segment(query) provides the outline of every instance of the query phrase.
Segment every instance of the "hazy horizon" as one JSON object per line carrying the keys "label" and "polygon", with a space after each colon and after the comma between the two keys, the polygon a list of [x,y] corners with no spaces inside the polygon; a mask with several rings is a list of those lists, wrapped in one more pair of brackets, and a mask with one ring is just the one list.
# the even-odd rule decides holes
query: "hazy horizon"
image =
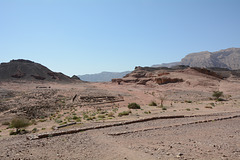
{"label": "hazy horizon", "polygon": [[194,1],[186,0],[179,1],[175,0],[118,0],[114,1],[108,0],[62,0],[64,1],[50,0],[35,1],[25,0],[20,1],[14,0],[0,0],[0,17],[1,21],[0,30],[0,62],[8,62],[13,59],[27,59],[41,64],[56,72],[61,72],[70,76],[87,74],[100,73],[103,71],[112,72],[120,72],[133,70],[135,66],[150,66],[156,64],[166,63],[179,61],[189,53],[205,51],[207,50],[211,52],[233,47],[240,48],[240,21],[238,20],[240,16],[240,1],[236,0],[198,0]]}

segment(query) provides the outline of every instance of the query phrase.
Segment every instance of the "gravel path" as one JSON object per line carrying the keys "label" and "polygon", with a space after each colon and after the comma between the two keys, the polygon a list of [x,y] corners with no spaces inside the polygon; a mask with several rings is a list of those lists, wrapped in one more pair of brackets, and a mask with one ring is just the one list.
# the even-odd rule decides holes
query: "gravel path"
{"label": "gravel path", "polygon": [[240,118],[236,118],[219,121],[208,122],[206,123],[193,124],[147,131],[127,134],[116,136],[110,136],[109,133],[152,127],[179,124],[208,118],[209,119],[216,118],[213,116],[207,117],[200,117],[177,119],[157,120],[140,123],[88,131],[73,134],[34,140],[27,140],[25,136],[16,136],[0,140],[1,145],[0,152],[0,159],[72,159],[70,160],[79,159],[104,159],[108,160],[113,159],[121,160],[126,159],[132,160],[147,159],[149,160],[154,159],[235,159],[240,159]]}

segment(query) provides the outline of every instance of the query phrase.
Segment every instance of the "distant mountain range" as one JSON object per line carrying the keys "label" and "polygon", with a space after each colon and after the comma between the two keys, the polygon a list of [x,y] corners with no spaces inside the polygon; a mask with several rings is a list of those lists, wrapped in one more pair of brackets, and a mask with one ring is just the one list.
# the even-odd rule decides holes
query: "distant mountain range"
{"label": "distant mountain range", "polygon": [[132,71],[126,71],[124,72],[103,72],[95,74],[89,74],[81,75],[77,76],[82,80],[84,81],[95,82],[105,82],[110,81],[114,78],[121,78],[125,76],[127,74],[131,72]]}
{"label": "distant mountain range", "polygon": [[[214,68],[226,68],[231,70],[235,70],[240,69],[240,48],[227,48],[229,49],[224,49],[219,51],[213,52],[205,51],[201,52],[191,53],[187,55],[179,62],[157,64],[150,67],[166,67],[170,68],[175,66],[182,65],[193,67],[209,68],[213,67]],[[129,71],[125,71],[127,72],[105,72],[94,74],[79,75],[78,77],[82,80],[84,81],[95,82],[100,82],[111,81],[111,79],[120,78],[131,72]]]}
{"label": "distant mountain range", "polygon": [[178,65],[184,65],[192,67],[197,67],[208,68],[212,67],[225,68],[232,70],[235,70],[240,69],[240,48],[227,48],[229,49],[224,49],[219,51],[213,52],[206,51],[194,53],[191,53],[185,56],[180,62],[166,63],[155,65],[151,66],[154,67],[170,67]]}
{"label": "distant mountain range", "polygon": [[[130,73],[130,71],[120,72],[103,72],[95,74],[90,74],[75,76],[71,77],[71,78],[61,73],[54,72],[50,70],[46,67],[40,64],[27,60],[20,59],[18,60],[13,60],[7,63],[0,63],[0,81],[17,80],[17,79],[22,80],[29,80],[34,81],[32,80],[63,82],[72,82],[79,81],[78,76],[82,81],[97,82],[105,82],[113,80],[111,79],[121,78]],[[179,65],[183,65],[192,67],[211,68],[226,68],[232,70],[240,70],[240,48],[229,48],[218,51],[214,52],[205,51],[195,53],[191,53],[185,56],[180,62],[166,63],[151,66],[153,67],[168,67],[168,68]]]}
{"label": "distant mountain range", "polygon": [[165,63],[153,65],[150,67],[157,67],[155,68],[160,67],[166,67],[170,68],[174,66],[180,65],[180,62],[173,62],[169,63]]}

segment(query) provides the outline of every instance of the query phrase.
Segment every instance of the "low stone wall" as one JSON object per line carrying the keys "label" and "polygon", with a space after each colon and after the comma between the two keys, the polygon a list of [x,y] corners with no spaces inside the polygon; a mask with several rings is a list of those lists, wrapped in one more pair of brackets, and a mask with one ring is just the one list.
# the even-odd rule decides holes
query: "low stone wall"
{"label": "low stone wall", "polygon": [[[144,122],[153,120],[162,119],[166,119],[185,118],[193,117],[208,116],[216,116],[220,114],[209,114],[207,115],[196,115],[186,116],[182,115],[168,116],[159,116],[134,120],[122,122],[120,122],[109,124],[105,124],[96,126],[79,128],[75,129],[71,129],[62,131],[57,131],[46,133],[39,134],[35,135],[31,135],[27,136],[27,139],[32,140],[57,136],[68,134],[71,134],[80,132],[85,131],[98,129],[111,127],[125,125],[136,123]],[[240,115],[235,115],[233,116],[228,116],[220,118],[211,119],[205,120],[196,121],[187,123],[174,125],[162,127],[158,127],[148,128],[137,130],[120,132],[116,133],[110,133],[109,135],[115,136],[125,134],[139,132],[153,130],[157,129],[175,127],[179,126],[188,125],[202,123],[217,121],[235,118],[240,117]]]}
{"label": "low stone wall", "polygon": [[[161,127],[157,127],[147,128],[136,130],[128,131],[113,133],[109,133],[108,135],[114,136],[118,136],[120,135],[133,133],[140,132],[148,131],[153,130],[166,128],[177,127],[185,125],[189,125],[203,123],[218,121],[230,119],[240,117],[240,115],[236,115],[234,116],[226,117],[213,119],[205,120],[196,121],[187,123],[173,125]],[[193,116],[187,116],[190,117],[195,117]]]}
{"label": "low stone wall", "polygon": [[74,129],[67,130],[61,131],[56,131],[48,133],[44,133],[35,135],[31,135],[27,136],[27,139],[31,140],[45,138],[56,136],[64,135],[67,134],[71,134],[80,132],[90,130],[105,128],[117,126],[126,125],[134,123],[145,122],[145,121],[149,121],[157,119],[167,119],[180,118],[184,118],[184,115],[179,115],[175,116],[161,116],[146,118],[135,120],[130,121],[120,122],[109,124],[101,125],[90,127],[86,127]]}

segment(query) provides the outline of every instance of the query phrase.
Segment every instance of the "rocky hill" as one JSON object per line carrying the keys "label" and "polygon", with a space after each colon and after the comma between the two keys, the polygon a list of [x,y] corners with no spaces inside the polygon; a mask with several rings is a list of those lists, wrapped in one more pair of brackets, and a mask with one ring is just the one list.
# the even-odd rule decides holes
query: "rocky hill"
{"label": "rocky hill", "polygon": [[44,81],[63,82],[71,82],[80,81],[80,79],[77,80],[75,75],[73,78],[71,78],[61,73],[54,72],[49,69],[46,67],[38,63],[36,63],[32,61],[20,59],[18,60],[12,60],[8,63],[1,63],[0,66],[0,81],[6,81],[21,80],[40,81]]}
{"label": "rocky hill", "polygon": [[104,82],[111,81],[111,79],[116,78],[121,78],[125,76],[126,74],[130,73],[130,71],[126,71],[124,72],[103,72],[95,74],[91,74],[79,75],[79,78],[84,81],[95,82]]}
{"label": "rocky hill", "polygon": [[190,82],[194,79],[200,82],[202,78],[205,81],[219,80],[226,79],[230,77],[235,77],[239,78],[240,76],[240,70],[231,70],[224,68],[207,68],[191,67],[182,65],[178,65],[171,68],[163,67],[157,67],[159,68],[153,67],[136,67],[134,71],[121,78],[112,79],[113,84],[114,83],[123,84],[130,83],[140,85],[161,85],[171,83]]}
{"label": "rocky hill", "polygon": [[171,67],[175,65],[184,65],[192,67],[197,67],[210,68],[208,67],[226,68],[231,70],[235,70],[240,69],[240,48],[227,48],[229,49],[224,49],[219,51],[213,52],[206,51],[194,53],[191,53],[185,56],[181,61],[181,62],[166,63],[157,65],[153,65],[152,67]]}

